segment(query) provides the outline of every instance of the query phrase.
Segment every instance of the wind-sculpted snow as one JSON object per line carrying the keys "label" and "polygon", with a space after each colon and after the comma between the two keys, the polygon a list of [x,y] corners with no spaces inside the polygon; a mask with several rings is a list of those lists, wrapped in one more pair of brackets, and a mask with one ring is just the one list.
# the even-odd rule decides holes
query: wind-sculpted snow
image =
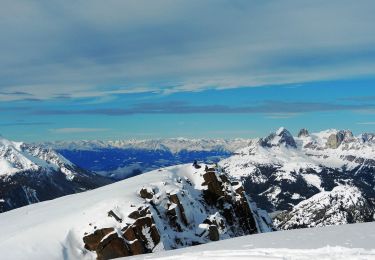
{"label": "wind-sculpted snow", "polygon": [[[329,130],[310,134],[307,129],[302,129],[297,137],[292,137],[284,127],[264,138],[253,140],[248,147],[241,149],[234,155],[220,162],[221,166],[231,175],[243,181],[247,192],[259,206],[276,215],[281,211],[286,211],[278,217],[286,217],[277,224],[284,229],[322,225],[326,225],[370,221],[374,220],[375,192],[373,188],[375,184],[375,143],[373,134],[363,134],[357,137],[347,130]],[[337,191],[344,189],[338,187],[345,187],[349,190],[353,191],[352,196],[358,196],[362,204],[357,207],[353,213],[353,207],[347,207],[346,196],[339,196]],[[323,208],[308,206],[318,204],[321,198],[337,197],[328,204],[339,212],[335,215],[328,211],[323,214]],[[297,215],[292,217],[288,213]],[[363,214],[362,218],[357,214]],[[308,217],[302,218],[303,215]]]}

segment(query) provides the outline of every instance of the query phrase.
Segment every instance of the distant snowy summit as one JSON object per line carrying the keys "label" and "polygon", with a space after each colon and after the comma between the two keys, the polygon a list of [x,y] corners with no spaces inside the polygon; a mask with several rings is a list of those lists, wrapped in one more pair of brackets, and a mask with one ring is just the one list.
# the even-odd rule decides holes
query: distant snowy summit
{"label": "distant snowy summit", "polygon": [[289,131],[284,128],[281,128],[267,137],[253,140],[249,146],[238,151],[232,156],[220,162],[221,166],[230,174],[243,181],[246,191],[260,206],[276,216],[278,227],[284,229],[319,226],[348,223],[373,221],[375,210],[375,143],[374,134],[367,133],[355,136],[349,130],[337,130],[333,129],[311,134],[307,129],[303,129],[299,132],[297,137],[293,137]]}
{"label": "distant snowy summit", "polygon": [[46,149],[41,147],[20,142],[13,142],[1,137],[0,140],[0,213],[6,211],[22,206],[86,190],[98,187],[111,182],[111,181],[103,177],[84,171],[51,149]]}
{"label": "distant snowy summit", "polygon": [[168,151],[172,153],[178,153],[182,151],[210,151],[214,150],[219,151],[233,152],[248,145],[251,139],[199,139],[177,138],[171,138],[169,139],[160,139],[138,140],[126,140],[104,141],[99,140],[65,141],[46,142],[41,144],[42,146],[60,150],[86,150],[109,149],[139,149],[153,151]]}

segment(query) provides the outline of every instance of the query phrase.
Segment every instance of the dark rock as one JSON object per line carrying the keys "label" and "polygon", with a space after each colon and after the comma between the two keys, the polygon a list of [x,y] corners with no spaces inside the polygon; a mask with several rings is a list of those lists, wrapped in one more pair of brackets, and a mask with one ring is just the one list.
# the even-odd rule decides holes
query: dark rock
{"label": "dark rock", "polygon": [[153,241],[156,246],[160,241],[160,235],[155,225],[153,225],[150,230],[150,234]]}
{"label": "dark rock", "polygon": [[115,214],[111,209],[108,213],[108,216],[111,217],[116,218],[114,219],[120,223],[122,223],[122,219]]}
{"label": "dark rock", "polygon": [[193,162],[193,167],[196,169],[200,169],[201,167],[196,160]]}
{"label": "dark rock", "polygon": [[137,239],[128,244],[129,248],[131,252],[131,255],[138,255],[146,253],[146,248],[145,248],[143,243]]}
{"label": "dark rock", "polygon": [[182,221],[184,225],[188,225],[188,222],[187,217],[186,217],[184,208],[180,201],[180,200],[177,194],[172,194],[168,196],[170,201],[173,203],[177,204],[178,207],[180,212],[180,215],[182,219]]}
{"label": "dark rock", "polygon": [[306,129],[304,128],[300,130],[298,134],[298,137],[308,137],[309,135],[309,131]]}
{"label": "dark rock", "polygon": [[127,227],[123,234],[123,237],[128,241],[132,241],[136,239],[136,236],[134,231],[131,225],[130,227],[129,225],[128,229]]}
{"label": "dark rock", "polygon": [[152,199],[154,194],[153,192],[146,188],[142,188],[139,193],[140,193],[140,196],[144,199]]}
{"label": "dark rock", "polygon": [[93,233],[89,235],[83,237],[83,241],[85,244],[85,248],[91,251],[97,250],[96,249],[97,247],[100,242],[105,236],[114,231],[114,229],[112,228],[102,228],[104,229],[97,230]]}
{"label": "dark rock", "polygon": [[96,250],[98,260],[103,260],[129,256],[131,255],[126,243],[124,239],[118,237],[117,233],[115,233],[110,235],[102,241],[99,244]]}
{"label": "dark rock", "polygon": [[218,241],[220,240],[220,236],[217,226],[213,225],[210,225],[208,230],[209,232],[209,239],[212,241]]}
{"label": "dark rock", "polygon": [[139,211],[137,210],[132,212],[127,216],[132,219],[137,219],[141,217],[141,215]]}
{"label": "dark rock", "polygon": [[224,191],[223,190],[222,182],[218,180],[217,176],[216,176],[215,172],[209,171],[210,172],[206,172],[203,176],[205,182],[201,185],[206,185],[209,187],[202,193],[204,193],[204,197],[207,203],[211,204],[215,204],[216,202],[220,197],[225,195]]}

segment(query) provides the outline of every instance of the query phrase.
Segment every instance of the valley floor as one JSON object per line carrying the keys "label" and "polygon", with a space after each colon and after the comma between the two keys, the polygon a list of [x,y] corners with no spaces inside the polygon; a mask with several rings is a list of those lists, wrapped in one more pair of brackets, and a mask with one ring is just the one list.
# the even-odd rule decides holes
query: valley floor
{"label": "valley floor", "polygon": [[198,246],[170,251],[162,252],[136,257],[131,257],[132,260],[139,259],[180,259],[184,260],[203,259],[272,259],[304,260],[311,259],[375,259],[375,223],[364,223],[362,224],[353,224],[347,225],[285,231],[273,232],[230,239]]}

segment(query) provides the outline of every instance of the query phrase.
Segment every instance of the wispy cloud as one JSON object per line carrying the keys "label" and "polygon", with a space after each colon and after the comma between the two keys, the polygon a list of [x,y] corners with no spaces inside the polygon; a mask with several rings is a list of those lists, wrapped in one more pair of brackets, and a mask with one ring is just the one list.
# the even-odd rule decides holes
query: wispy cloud
{"label": "wispy cloud", "polygon": [[286,119],[295,117],[301,114],[299,113],[271,113],[273,114],[269,114],[265,116],[266,118],[271,119]]}
{"label": "wispy cloud", "polygon": [[98,132],[102,132],[107,131],[110,129],[102,128],[57,128],[55,129],[50,129],[51,132],[62,134],[83,133]]}
{"label": "wispy cloud", "polygon": [[4,122],[0,123],[0,126],[3,127],[21,126],[38,126],[47,125],[51,125],[54,123],[50,122],[31,122],[18,121],[14,122]]}
{"label": "wispy cloud", "polygon": [[375,125],[375,121],[371,122],[359,122],[356,124],[361,125]]}
{"label": "wispy cloud", "polygon": [[169,0],[149,1],[145,0],[131,1],[100,0],[82,1],[69,0],[51,3],[23,0],[19,1],[3,0],[0,12],[2,19],[0,26],[1,35],[0,52],[0,97],[2,101],[63,98],[99,97],[128,93],[151,92],[169,93],[185,91],[198,91],[213,88],[222,89],[243,86],[249,87],[363,76],[374,75],[375,67],[375,2],[371,0],[355,1],[343,0],[303,2],[298,0],[274,1],[218,0],[192,1]]}
{"label": "wispy cloud", "polygon": [[30,113],[38,115],[97,115],[118,116],[122,116],[140,114],[244,114],[259,113],[268,114],[272,118],[283,118],[295,116],[301,113],[328,111],[337,111],[346,110],[359,111],[375,109],[375,104],[344,104],[317,102],[292,102],[266,101],[258,105],[250,106],[240,106],[236,107],[218,104],[219,105],[195,105],[182,101],[171,101],[173,102],[151,103],[143,103],[127,108],[107,108],[89,109],[85,110],[81,109],[67,110],[42,110],[30,111]]}

